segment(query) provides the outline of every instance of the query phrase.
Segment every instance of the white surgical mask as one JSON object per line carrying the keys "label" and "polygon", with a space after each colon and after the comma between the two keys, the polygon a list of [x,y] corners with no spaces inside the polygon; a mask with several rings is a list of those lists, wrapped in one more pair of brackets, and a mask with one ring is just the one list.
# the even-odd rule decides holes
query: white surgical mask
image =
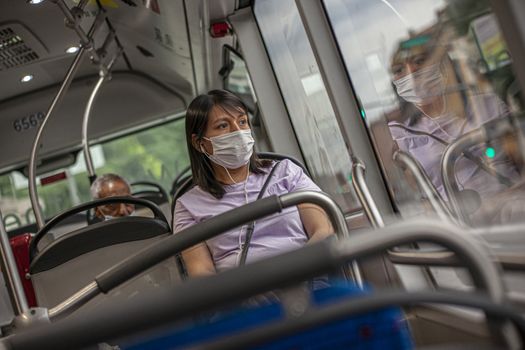
{"label": "white surgical mask", "polygon": [[222,135],[209,138],[204,138],[212,142],[213,154],[208,154],[201,145],[201,149],[208,158],[215,163],[228,169],[236,169],[248,164],[253,152],[254,140],[251,133],[251,130],[247,129],[248,130],[241,130]]}
{"label": "white surgical mask", "polygon": [[422,68],[415,72],[393,81],[399,96],[408,102],[413,103],[419,106],[423,105],[425,100],[433,97],[442,95],[445,89],[442,75],[438,64],[434,64],[426,67]]}

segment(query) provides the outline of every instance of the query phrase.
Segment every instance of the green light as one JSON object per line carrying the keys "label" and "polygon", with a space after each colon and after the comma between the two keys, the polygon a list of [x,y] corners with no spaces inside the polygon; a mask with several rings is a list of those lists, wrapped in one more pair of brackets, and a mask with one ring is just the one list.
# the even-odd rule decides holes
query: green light
{"label": "green light", "polygon": [[494,158],[496,154],[496,153],[495,149],[491,147],[487,147],[485,151],[485,155],[489,158]]}
{"label": "green light", "polygon": [[360,112],[363,119],[366,117],[364,109],[360,109]]}

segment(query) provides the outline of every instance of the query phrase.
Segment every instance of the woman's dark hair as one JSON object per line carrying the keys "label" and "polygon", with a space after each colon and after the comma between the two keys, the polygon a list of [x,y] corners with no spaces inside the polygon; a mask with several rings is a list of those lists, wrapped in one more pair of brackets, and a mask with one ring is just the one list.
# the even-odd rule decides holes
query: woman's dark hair
{"label": "woman's dark hair", "polygon": [[[186,138],[194,183],[218,199],[222,198],[225,193],[223,185],[215,178],[211,162],[204,153],[200,152],[193,146],[192,135],[195,134],[198,140],[202,139],[208,123],[210,113],[214,107],[220,108],[225,112],[231,115],[240,111],[247,114],[247,109],[243,102],[235,95],[225,90],[212,90],[205,94],[197,96],[190,104],[187,110],[185,122],[186,132]],[[264,169],[272,163],[266,160],[260,160],[254,151],[250,159],[249,166],[249,170],[254,173],[265,173]]]}

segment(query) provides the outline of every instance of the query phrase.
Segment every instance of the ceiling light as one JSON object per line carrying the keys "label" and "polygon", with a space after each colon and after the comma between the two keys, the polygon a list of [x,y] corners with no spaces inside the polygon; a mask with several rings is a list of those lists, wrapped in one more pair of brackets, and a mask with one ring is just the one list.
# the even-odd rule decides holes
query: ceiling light
{"label": "ceiling light", "polygon": [[22,83],[26,83],[32,80],[33,79],[33,75],[29,75],[31,74],[23,76],[20,80]]}
{"label": "ceiling light", "polygon": [[75,53],[79,51],[79,47],[75,46],[72,46],[66,49],[66,53],[71,54]]}
{"label": "ceiling light", "polygon": [[44,1],[45,0],[29,0],[28,2],[31,4],[35,5],[40,3]]}

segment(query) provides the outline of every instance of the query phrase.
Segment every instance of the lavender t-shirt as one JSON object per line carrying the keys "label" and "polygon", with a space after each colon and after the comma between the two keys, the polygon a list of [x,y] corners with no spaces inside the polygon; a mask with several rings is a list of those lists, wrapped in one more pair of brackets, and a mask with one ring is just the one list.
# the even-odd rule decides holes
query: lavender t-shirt
{"label": "lavender t-shirt", "polygon": [[[269,172],[270,167],[265,174],[250,174],[246,182],[223,186],[226,192],[222,199],[217,199],[197,186],[193,188],[177,200],[174,215],[174,229],[175,233],[217,215],[245,204],[246,200],[244,188],[246,187],[248,202],[252,202],[256,200]],[[256,221],[247,258],[247,263],[288,251],[296,249],[304,245],[308,239],[296,207],[290,207],[278,213]],[[216,237],[206,241],[216,267],[217,271],[221,271],[238,266],[241,250],[241,246],[245,240],[246,229],[248,224],[241,227],[228,231]],[[278,195],[304,190],[322,191],[304,173],[302,169],[288,160],[279,162],[263,196]]]}

